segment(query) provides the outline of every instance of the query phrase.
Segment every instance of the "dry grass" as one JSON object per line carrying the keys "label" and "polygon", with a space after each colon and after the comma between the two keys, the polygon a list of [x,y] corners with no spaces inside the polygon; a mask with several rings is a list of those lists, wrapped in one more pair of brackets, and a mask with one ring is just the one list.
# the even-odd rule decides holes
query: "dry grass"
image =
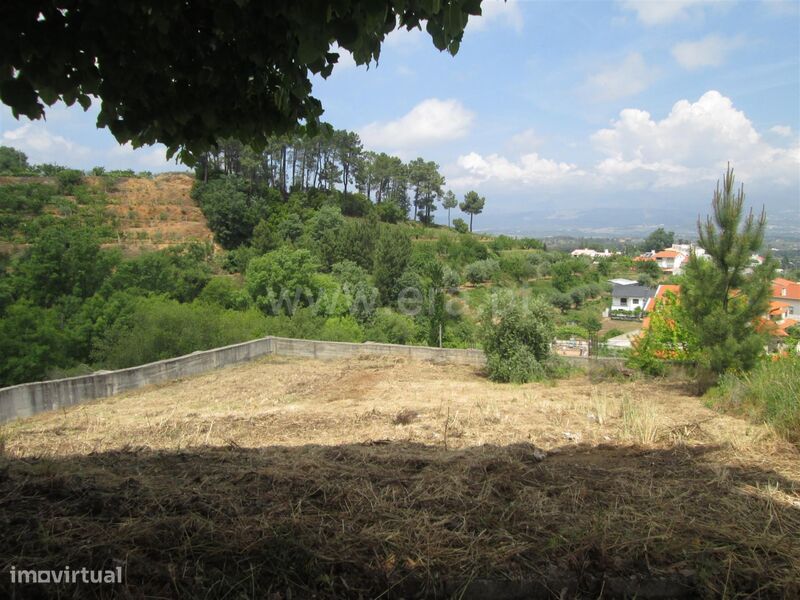
{"label": "dry grass", "polygon": [[[5,524],[0,535],[0,568],[50,564],[107,565],[122,559],[128,571],[123,595],[228,597],[367,597],[458,596],[468,598],[558,595],[565,587],[568,596],[620,596],[796,597],[800,590],[800,455],[766,428],[711,411],[675,383],[629,382],[592,383],[583,376],[555,384],[494,385],[469,368],[375,359],[341,362],[302,361],[272,358],[160,387],[155,387],[13,423],[5,428],[5,458],[0,464],[0,506]],[[100,597],[112,593],[98,588],[82,591]],[[9,582],[0,578],[0,596]]]}

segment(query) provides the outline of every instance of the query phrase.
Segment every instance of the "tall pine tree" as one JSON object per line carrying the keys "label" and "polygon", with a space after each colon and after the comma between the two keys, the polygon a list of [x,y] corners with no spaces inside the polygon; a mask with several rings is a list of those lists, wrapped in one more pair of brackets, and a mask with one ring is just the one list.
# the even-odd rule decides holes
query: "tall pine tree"
{"label": "tall pine tree", "polygon": [[745,197],[743,185],[735,190],[733,170],[729,166],[720,187],[718,182],[712,201],[713,215],[707,217],[706,222],[698,221],[699,244],[710,257],[700,257],[693,253],[688,262],[681,291],[681,301],[699,342],[701,365],[715,377],[726,371],[747,370],[753,367],[765,344],[764,335],[758,331],[758,323],[767,313],[775,267],[770,256],[760,265],[749,271],[750,256],[761,248],[766,224],[766,216],[763,210],[757,220],[751,210],[742,225]]}

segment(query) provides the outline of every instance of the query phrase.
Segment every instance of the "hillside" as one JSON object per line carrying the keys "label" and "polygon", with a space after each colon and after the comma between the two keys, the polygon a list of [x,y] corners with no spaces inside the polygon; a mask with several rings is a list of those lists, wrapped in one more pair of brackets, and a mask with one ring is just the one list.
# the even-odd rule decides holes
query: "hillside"
{"label": "hillside", "polygon": [[0,531],[0,565],[53,563],[96,567],[123,559],[128,589],[150,596],[229,597],[426,597],[499,598],[592,597],[686,598],[703,597],[795,597],[800,579],[800,486],[797,452],[767,428],[709,410],[673,382],[600,380],[582,375],[554,383],[517,385],[490,384],[475,368],[376,358],[353,361],[323,361],[270,358],[162,386],[156,386],[12,423],[5,427],[5,459],[0,454],[0,508],[10,521],[40,523],[24,538],[11,526]]}
{"label": "hillside", "polygon": [[41,205],[23,206],[8,199],[0,209],[0,217],[4,217],[0,234],[0,252],[14,253],[27,245],[31,228],[41,214],[59,217],[76,216],[104,229],[104,247],[121,247],[126,254],[137,254],[143,251],[163,248],[187,242],[212,242],[213,236],[201,211],[190,196],[194,179],[190,174],[168,173],[149,177],[86,176],[74,189],[62,190],[56,177],[0,177],[0,187],[32,190],[28,194],[38,193],[43,199]]}
{"label": "hillside", "polygon": [[174,174],[155,175],[152,179],[142,178],[122,178],[109,191],[108,213],[116,218],[121,243],[125,248],[139,250],[165,247],[170,245],[193,241],[210,242],[213,236],[200,209],[190,197],[194,177],[188,174]]}

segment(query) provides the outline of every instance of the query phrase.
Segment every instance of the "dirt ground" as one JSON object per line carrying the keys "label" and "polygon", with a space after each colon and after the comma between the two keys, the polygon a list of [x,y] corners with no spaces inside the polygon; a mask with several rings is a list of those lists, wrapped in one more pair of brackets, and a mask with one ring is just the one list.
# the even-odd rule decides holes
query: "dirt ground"
{"label": "dirt ground", "polygon": [[[8,424],[0,433],[0,570],[69,564],[102,568],[125,565],[125,585],[79,589],[81,597],[387,597],[521,598],[526,597],[727,597],[790,598],[800,596],[800,453],[763,426],[713,412],[680,381],[651,382],[584,374],[562,381],[519,386],[493,384],[474,368],[382,359],[324,362],[273,357],[167,385],[153,387]],[[37,587],[42,597],[69,597],[75,586]],[[0,597],[21,591],[0,576]]]}
{"label": "dirt ground", "polygon": [[159,175],[152,178],[123,178],[118,182],[116,190],[110,193],[110,201],[107,212],[118,219],[120,240],[116,243],[131,253],[168,247],[172,245],[195,241],[213,242],[213,235],[201,210],[191,198],[190,194],[194,179],[191,174],[172,173]]}

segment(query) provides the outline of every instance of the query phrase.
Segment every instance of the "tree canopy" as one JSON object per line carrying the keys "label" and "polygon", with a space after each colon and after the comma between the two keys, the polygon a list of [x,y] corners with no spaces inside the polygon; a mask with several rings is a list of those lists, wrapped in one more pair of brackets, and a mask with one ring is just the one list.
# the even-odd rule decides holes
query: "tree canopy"
{"label": "tree canopy", "polygon": [[470,215],[469,230],[472,232],[473,216],[482,213],[485,203],[485,197],[480,196],[476,191],[470,191],[465,195],[464,200],[459,206],[462,211]]}
{"label": "tree canopy", "polygon": [[13,0],[0,4],[0,99],[16,115],[40,120],[49,106],[62,99],[68,106],[77,102],[87,110],[95,96],[101,101],[97,127],[107,127],[120,143],[131,142],[134,147],[159,142],[166,145],[171,156],[177,152],[187,161],[227,136],[261,148],[270,134],[286,133],[304,125],[314,131],[324,108],[312,94],[311,75],[329,76],[340,57],[340,50],[349,51],[358,65],[377,62],[384,37],[397,28],[425,28],[438,50],[457,53],[469,15],[481,15],[480,0],[306,0],[216,2],[212,0],[113,2],[102,0],[58,0],[50,2]]}
{"label": "tree canopy", "polygon": [[721,186],[717,185],[712,201],[713,215],[708,217],[704,223],[698,220],[698,233],[700,244],[710,256],[710,260],[704,260],[693,253],[687,265],[681,291],[681,300],[699,341],[701,364],[713,374],[720,374],[729,370],[747,370],[753,367],[764,346],[765,336],[758,331],[757,322],[768,309],[771,292],[771,283],[775,270],[774,261],[769,257],[760,265],[749,270],[750,256],[762,247],[767,217],[763,211],[757,220],[751,210],[743,222],[745,197],[743,186],[735,190],[733,169],[728,168]]}
{"label": "tree canopy", "polygon": [[642,249],[645,251],[660,251],[673,245],[674,241],[674,231],[666,231],[663,227],[659,227],[646,237],[642,245]]}

